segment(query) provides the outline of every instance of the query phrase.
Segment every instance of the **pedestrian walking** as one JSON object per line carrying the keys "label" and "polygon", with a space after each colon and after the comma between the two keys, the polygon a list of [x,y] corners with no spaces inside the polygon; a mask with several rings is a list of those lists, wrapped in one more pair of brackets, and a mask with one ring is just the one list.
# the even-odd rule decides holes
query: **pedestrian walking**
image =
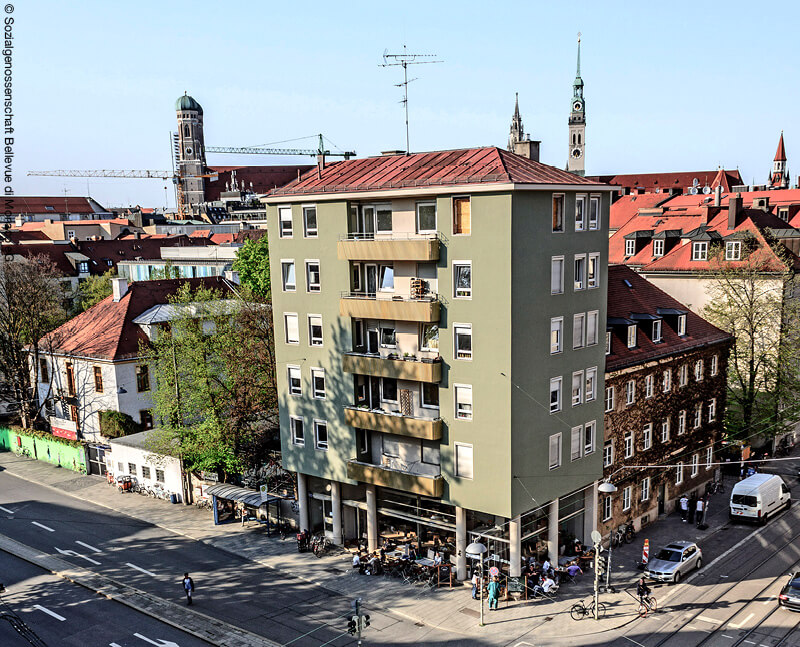
{"label": "pedestrian walking", "polygon": [[694,492],[688,502],[688,523],[693,524],[695,520],[695,515],[698,498]]}
{"label": "pedestrian walking", "polygon": [[689,503],[688,497],[684,493],[679,501],[681,516],[683,522],[687,522]]}
{"label": "pedestrian walking", "polygon": [[474,568],[471,580],[472,586],[472,599],[478,599],[478,587],[480,583],[480,578],[477,570]]}
{"label": "pedestrian walking", "polygon": [[703,523],[704,519],[705,502],[703,498],[699,498],[696,503],[696,509],[695,513],[696,519],[696,525],[699,529]]}
{"label": "pedestrian walking", "polygon": [[184,577],[182,583],[187,599],[187,605],[192,605],[192,594],[194,590],[194,584],[192,579],[188,573],[184,573]]}
{"label": "pedestrian walking", "polygon": [[487,587],[489,604],[489,610],[497,610],[499,601],[500,585],[499,579],[496,575],[489,583]]}

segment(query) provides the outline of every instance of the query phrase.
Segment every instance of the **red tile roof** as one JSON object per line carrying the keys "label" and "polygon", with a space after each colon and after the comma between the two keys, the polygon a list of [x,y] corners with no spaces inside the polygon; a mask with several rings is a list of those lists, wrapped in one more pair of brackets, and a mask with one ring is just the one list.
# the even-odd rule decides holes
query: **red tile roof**
{"label": "red tile roof", "polygon": [[612,231],[618,229],[637,214],[638,210],[644,208],[653,208],[670,199],[669,195],[651,193],[649,194],[637,195],[635,194],[623,196],[618,199],[611,205],[610,212],[610,222],[609,227]]}
{"label": "red tile roof", "polygon": [[387,190],[412,187],[444,186],[491,183],[552,184],[603,186],[601,183],[546,165],[495,147],[487,147],[422,153],[389,155],[333,162],[320,171],[316,168],[303,174],[301,178],[270,192],[271,196]]}
{"label": "red tile roof", "polygon": [[236,234],[232,233],[216,233],[211,235],[210,240],[214,243],[218,245],[226,244],[235,242]]}
{"label": "red tile roof", "polygon": [[296,179],[302,173],[314,167],[310,165],[256,166],[223,166],[213,165],[208,167],[210,171],[216,172],[220,175],[217,180],[213,182],[207,179],[205,183],[205,201],[219,201],[221,193],[225,191],[225,186],[231,179],[232,171],[236,171],[236,180],[240,187],[249,190],[251,182],[254,193],[265,193],[275,188],[280,187]]}
{"label": "red tile roof", "polygon": [[725,191],[730,191],[732,186],[744,184],[738,170],[719,170],[715,171],[648,173],[605,175],[595,176],[594,179],[615,186],[619,186],[632,191],[639,189],[646,193],[653,193],[657,190],[663,193],[669,193],[670,190],[683,192],[687,192],[696,179],[699,187],[710,186],[713,190],[719,183]]}
{"label": "red tile roof", "polygon": [[53,213],[53,215],[62,214],[91,214],[108,212],[95,202],[100,211],[92,205],[93,200],[86,197],[75,197],[63,196],[8,196],[5,201],[10,201],[10,206],[5,207],[15,216],[19,214],[26,215]]}
{"label": "red tile roof", "polygon": [[[662,357],[689,351],[700,346],[733,341],[733,336],[710,323],[629,268],[622,265],[610,265],[608,269],[608,320],[614,319],[635,321],[631,317],[637,315],[650,315],[664,319],[662,326],[662,343],[652,342],[652,330],[646,320],[637,325],[637,346],[632,349],[627,348],[626,325],[612,325],[608,327],[612,332],[612,353],[606,356],[606,373]],[[673,309],[685,312],[687,317],[686,335],[682,337],[677,336],[677,316],[659,315],[658,309]]]}
{"label": "red tile roof", "polygon": [[781,132],[779,142],[774,161],[786,161],[787,159],[785,151],[784,142],[783,132]]}
{"label": "red tile roof", "polygon": [[74,253],[76,250],[74,246],[70,244],[54,244],[52,241],[47,243],[19,244],[1,244],[0,251],[3,255],[17,255],[24,258],[29,259],[35,256],[43,256],[49,259],[52,263],[57,271],[64,276],[78,276],[77,269],[66,255],[66,253]]}
{"label": "red tile roof", "polygon": [[211,235],[211,229],[198,229],[190,233],[189,236],[193,238],[209,238]]}
{"label": "red tile roof", "polygon": [[207,277],[203,278],[134,282],[130,284],[127,293],[117,302],[110,296],[67,322],[39,341],[41,349],[48,348],[51,340],[54,345],[54,353],[107,360],[135,359],[139,354],[140,343],[148,342],[147,336],[133,320],[153,306],[169,303],[169,297],[175,294],[181,285],[188,283],[194,289],[201,287],[218,290],[221,294],[228,294],[231,290],[221,277]]}

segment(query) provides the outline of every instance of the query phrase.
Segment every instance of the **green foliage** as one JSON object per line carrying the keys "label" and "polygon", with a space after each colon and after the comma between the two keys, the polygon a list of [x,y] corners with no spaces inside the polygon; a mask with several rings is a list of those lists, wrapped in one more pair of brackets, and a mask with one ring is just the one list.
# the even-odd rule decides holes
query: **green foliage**
{"label": "green foliage", "polygon": [[111,279],[116,276],[113,269],[110,269],[102,275],[94,275],[90,276],[79,284],[76,302],[77,307],[75,314],[85,311],[112,294],[112,286]]}
{"label": "green foliage", "polygon": [[242,284],[246,286],[257,296],[266,300],[271,298],[271,279],[270,275],[268,237],[264,235],[257,239],[248,239],[239,250],[232,268],[239,273]]}
{"label": "green foliage", "polygon": [[118,438],[142,431],[142,426],[138,423],[129,415],[118,411],[110,410],[103,410],[99,412],[99,421],[101,434],[109,438]]}

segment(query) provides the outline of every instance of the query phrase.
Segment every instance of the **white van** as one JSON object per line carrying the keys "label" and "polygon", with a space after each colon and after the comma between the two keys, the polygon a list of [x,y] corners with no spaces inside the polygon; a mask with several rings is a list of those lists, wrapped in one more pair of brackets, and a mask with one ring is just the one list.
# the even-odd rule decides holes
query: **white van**
{"label": "white van", "polygon": [[755,474],[735,484],[731,493],[730,506],[730,519],[735,520],[755,521],[764,524],[768,518],[791,505],[791,492],[780,476],[768,474]]}

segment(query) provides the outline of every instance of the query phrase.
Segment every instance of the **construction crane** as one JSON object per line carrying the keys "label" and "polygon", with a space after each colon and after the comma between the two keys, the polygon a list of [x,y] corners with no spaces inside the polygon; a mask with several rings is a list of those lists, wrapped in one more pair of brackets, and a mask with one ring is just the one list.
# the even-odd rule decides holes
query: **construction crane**
{"label": "construction crane", "polygon": [[356,155],[354,151],[333,152],[325,149],[323,134],[319,134],[319,143],[317,149],[277,149],[258,146],[244,147],[206,147],[205,152],[210,153],[254,154],[273,155],[320,156],[340,156],[347,160]]}

